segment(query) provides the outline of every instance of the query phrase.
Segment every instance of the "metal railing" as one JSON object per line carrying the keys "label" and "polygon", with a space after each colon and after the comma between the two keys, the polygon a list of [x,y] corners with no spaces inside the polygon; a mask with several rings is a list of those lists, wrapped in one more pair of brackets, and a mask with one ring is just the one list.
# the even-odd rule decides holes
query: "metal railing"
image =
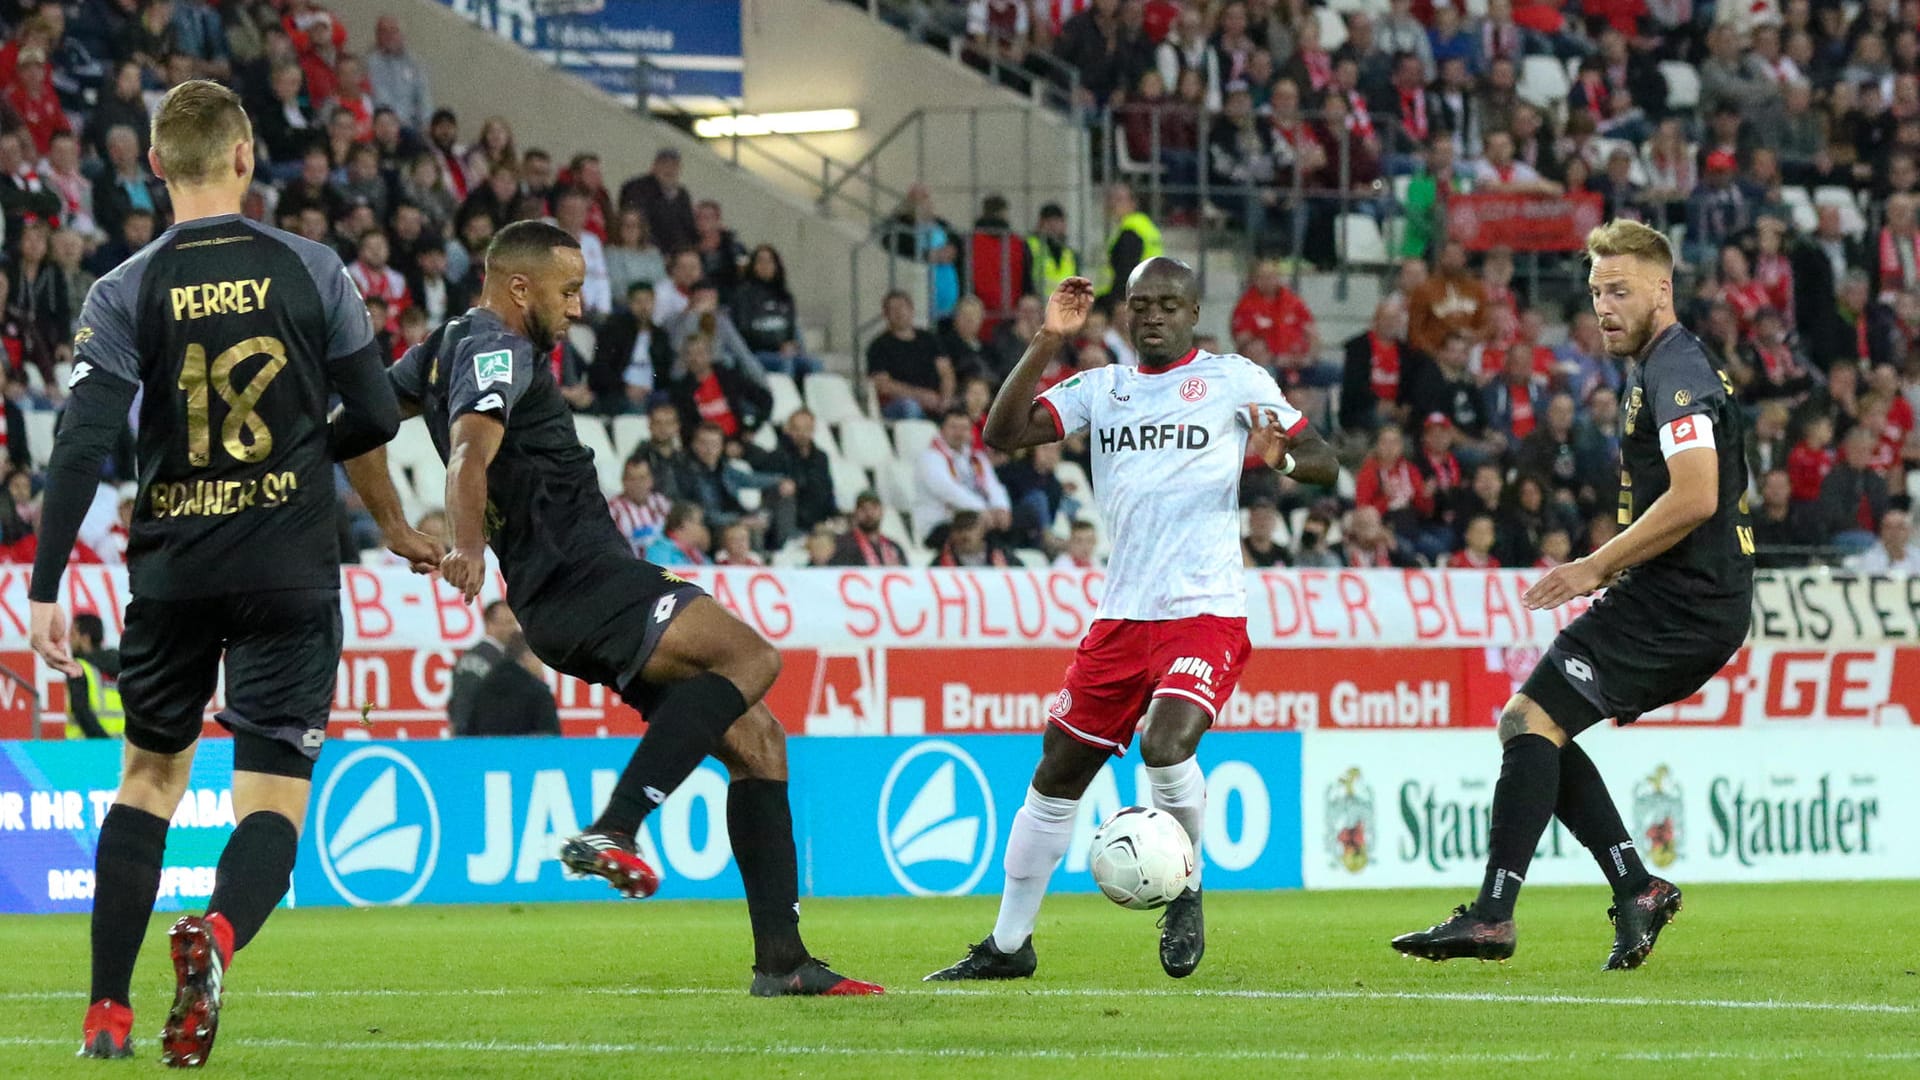
{"label": "metal railing", "polygon": [[27,699],[30,725],[30,738],[38,740],[43,737],[42,728],[42,702],[33,679],[29,676],[23,676],[6,664],[0,663],[0,678],[12,683],[25,693]]}

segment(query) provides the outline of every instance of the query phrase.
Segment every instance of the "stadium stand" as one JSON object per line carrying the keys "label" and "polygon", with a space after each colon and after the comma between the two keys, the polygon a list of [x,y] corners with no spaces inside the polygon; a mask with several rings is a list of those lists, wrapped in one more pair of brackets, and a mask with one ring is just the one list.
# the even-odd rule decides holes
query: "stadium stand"
{"label": "stadium stand", "polygon": [[[800,480],[804,464],[783,426],[805,407],[832,483],[815,507],[834,528],[866,489],[886,502],[885,530],[923,564],[914,463],[935,437],[933,405],[979,411],[1034,329],[1029,303],[1066,269],[1111,274],[1120,234],[1138,232],[1206,269],[1209,345],[1263,362],[1344,452],[1343,496],[1304,491],[1273,475],[1249,475],[1243,502],[1276,504],[1290,541],[1312,513],[1329,519],[1327,552],[1288,548],[1288,559],[1441,563],[1459,554],[1470,517],[1493,515],[1502,565],[1542,565],[1563,531],[1575,556],[1611,535],[1620,369],[1600,353],[1572,259],[1509,254],[1483,241],[1464,268],[1446,268],[1451,205],[1491,193],[1541,201],[1570,197],[1668,229],[1685,261],[1675,296],[1684,320],[1720,358],[1754,421],[1748,453],[1763,566],[1877,555],[1886,518],[1920,486],[1920,231],[1920,60],[1899,41],[1885,60],[1854,55],[1863,35],[1796,0],[1662,24],[1667,12],[1573,3],[1517,26],[1474,4],[1405,32],[1378,3],[953,0],[877,4],[882,15],[1087,132],[1087,177],[1131,183],[1129,224],[1074,221],[1075,234],[1006,220],[1005,202],[955,207],[949,190],[911,196],[876,244],[924,272],[912,285],[921,339],[955,368],[952,395],[927,387],[921,419],[883,419],[863,362],[879,311],[856,312],[861,337],[820,348],[823,317],[750,259],[765,229],[734,231],[724,205],[679,180],[683,141],[667,142],[645,173],[609,176],[598,153],[439,102],[396,22],[356,25],[316,4],[231,3],[217,9],[224,37],[187,24],[203,7],[179,4],[154,57],[121,6],[47,2],[11,10],[0,65],[6,311],[0,561],[32,559],[38,487],[57,424],[75,320],[89,284],[166,226],[167,198],[140,156],[147,111],[171,82],[197,75],[226,79],[248,100],[260,138],[260,174],[247,213],[339,247],[396,356],[473,296],[486,240],[504,222],[540,215],[599,241],[610,294],[553,359],[610,496],[630,455],[669,463],[659,488],[677,492],[678,435],[650,426],[649,405],[691,400],[675,373],[694,281],[669,274],[674,255],[690,249],[740,340],[720,334],[715,357],[771,406],[741,401],[731,468]],[[1058,469],[1038,480],[1026,461],[993,461],[1015,500],[1037,493],[1050,518],[1036,535],[996,534],[1015,562],[1037,566],[1056,554],[1074,517],[1094,521],[1084,442],[1067,440]],[[1465,371],[1478,397],[1471,409],[1436,409],[1435,301],[1472,297]],[[747,489],[739,500],[776,565],[801,564],[812,525],[799,494]],[[390,455],[411,519],[437,507],[443,473],[415,423]],[[1120,313],[1090,329],[1061,370],[1130,360]],[[1388,551],[1341,546],[1342,516],[1358,503],[1377,507],[1390,530]],[[625,311],[627,285],[652,282],[657,323]],[[341,532],[369,550],[379,537],[343,499]],[[101,521],[83,557],[112,561],[114,521]],[[131,464],[123,454],[104,480],[124,502]],[[1008,39],[1014,7],[1025,7],[1026,37]],[[792,356],[820,355],[828,370],[809,373]],[[964,296],[992,299],[970,322]]]}

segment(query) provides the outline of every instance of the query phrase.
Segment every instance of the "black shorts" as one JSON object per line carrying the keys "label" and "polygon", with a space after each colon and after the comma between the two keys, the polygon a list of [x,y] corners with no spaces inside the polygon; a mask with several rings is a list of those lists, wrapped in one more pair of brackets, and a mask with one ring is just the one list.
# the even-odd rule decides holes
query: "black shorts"
{"label": "black shorts", "polygon": [[608,686],[633,701],[628,690],[646,664],[672,620],[695,599],[707,595],[703,589],[654,564],[619,553],[609,553],[582,560],[546,582],[530,597],[512,602],[532,652],[547,666],[588,682]]}
{"label": "black shorts", "polygon": [[1700,619],[1697,612],[1675,619],[1675,611],[1684,601],[1653,601],[1615,589],[1559,633],[1521,690],[1573,735],[1609,717],[1621,726],[1632,723],[1645,713],[1691,697],[1726,665],[1737,651],[1748,627],[1746,611],[1729,609],[1722,620]]}
{"label": "black shorts", "polygon": [[[236,736],[236,768],[293,775],[317,758],[325,737],[342,649],[342,623],[337,588],[306,588],[177,600],[131,599],[121,645],[122,671],[118,683],[126,716],[125,740],[143,750],[169,754],[183,751],[201,735],[204,714],[225,657],[226,706],[215,718]],[[278,745],[263,749],[258,739]]]}

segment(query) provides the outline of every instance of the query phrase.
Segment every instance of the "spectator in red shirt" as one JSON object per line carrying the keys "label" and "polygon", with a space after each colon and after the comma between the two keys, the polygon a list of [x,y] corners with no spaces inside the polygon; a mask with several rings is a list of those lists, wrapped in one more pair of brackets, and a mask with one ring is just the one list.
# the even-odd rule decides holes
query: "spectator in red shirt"
{"label": "spectator in red shirt", "polygon": [[1494,519],[1490,516],[1482,514],[1472,518],[1465,529],[1462,549],[1446,557],[1444,563],[1447,569],[1496,569],[1502,565],[1492,553],[1497,536]]}
{"label": "spectator in red shirt", "polygon": [[1411,535],[1416,531],[1420,520],[1430,517],[1433,507],[1431,491],[1419,472],[1405,456],[1404,436],[1399,427],[1387,424],[1376,435],[1373,451],[1363,463],[1357,477],[1355,500],[1357,506],[1373,507],[1398,534]]}
{"label": "spectator in red shirt", "polygon": [[1815,415],[1805,423],[1801,440],[1789,453],[1788,466],[1792,501],[1796,504],[1810,504],[1817,501],[1822,483],[1835,464],[1837,455],[1833,447],[1833,421],[1827,415]]}
{"label": "spectator in red shirt", "polygon": [[36,156],[46,154],[54,135],[72,130],[67,118],[46,76],[46,56],[40,48],[30,47],[20,51],[16,76],[4,91],[5,102],[21,117],[33,142]]}
{"label": "spectator in red shirt", "polygon": [[1283,284],[1277,263],[1265,258],[1256,264],[1249,287],[1236,304],[1232,314],[1231,329],[1237,348],[1251,338],[1261,338],[1273,359],[1298,361],[1309,358],[1318,343],[1313,314],[1302,299]]}
{"label": "spectator in red shirt", "polygon": [[355,122],[353,136],[354,142],[366,142],[372,138],[372,124],[375,105],[368,91],[363,62],[357,56],[343,55],[338,62],[336,73],[337,83],[331,105],[345,110],[353,116]]}

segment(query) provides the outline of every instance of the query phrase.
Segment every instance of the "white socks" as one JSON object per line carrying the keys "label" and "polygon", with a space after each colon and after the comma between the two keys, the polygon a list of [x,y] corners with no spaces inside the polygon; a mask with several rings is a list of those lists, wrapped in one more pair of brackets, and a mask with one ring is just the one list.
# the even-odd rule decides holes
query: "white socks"
{"label": "white socks", "polygon": [[1004,858],[1006,878],[999,913],[992,936],[996,948],[1009,953],[1018,949],[1032,935],[1050,878],[1069,848],[1079,800],[1045,797],[1030,787],[1023,807],[1015,813]]}
{"label": "white socks", "polygon": [[1155,807],[1173,816],[1187,832],[1194,851],[1195,868],[1187,884],[1196,890],[1201,887],[1206,777],[1194,756],[1179,763],[1162,767],[1148,766],[1146,770],[1151,785]]}

